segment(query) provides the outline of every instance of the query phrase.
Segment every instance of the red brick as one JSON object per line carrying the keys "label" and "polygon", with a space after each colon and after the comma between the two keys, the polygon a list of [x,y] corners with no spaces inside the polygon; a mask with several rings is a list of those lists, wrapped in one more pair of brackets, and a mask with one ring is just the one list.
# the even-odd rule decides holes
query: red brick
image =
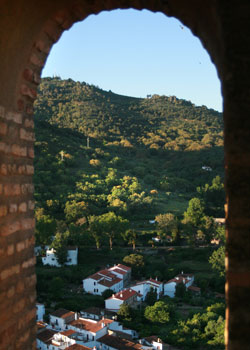
{"label": "red brick", "polygon": [[5,115],[5,110],[3,106],[0,106],[0,117],[4,117]]}
{"label": "red brick", "polygon": [[53,43],[48,39],[47,38],[45,39],[40,39],[35,42],[35,47],[40,51],[47,54],[50,52],[51,47]]}
{"label": "red brick", "polygon": [[20,185],[18,184],[6,184],[8,185],[4,185],[4,194],[7,196],[16,196],[20,195],[21,191]]}
{"label": "red brick", "polygon": [[7,214],[8,210],[6,205],[2,205],[1,207],[0,205],[0,217],[8,215]]}
{"label": "red brick", "polygon": [[33,82],[33,73],[32,69],[28,68],[26,68],[23,73],[23,75],[24,79],[30,82]]}
{"label": "red brick", "polygon": [[40,57],[39,56],[38,54],[34,52],[30,57],[30,62],[34,65],[38,67],[43,67],[45,62],[45,59]]}
{"label": "red brick", "polygon": [[27,155],[27,147],[23,146],[23,147],[16,144],[15,144],[13,145],[12,146],[11,151],[13,155],[21,157],[26,157]]}
{"label": "red brick", "polygon": [[7,249],[7,255],[12,255],[14,252],[14,245],[12,244],[8,246]]}
{"label": "red brick", "polygon": [[31,119],[26,118],[24,124],[24,126],[28,128],[32,128],[33,130],[34,126],[34,121]]}
{"label": "red brick", "polygon": [[0,229],[0,235],[4,236],[8,236],[19,231],[21,229],[21,225],[19,221],[14,221],[16,222],[11,222],[11,223],[7,225],[3,225]]}
{"label": "red brick", "polygon": [[22,242],[17,243],[16,248],[17,252],[19,252],[25,249],[25,244],[22,240]]}
{"label": "red brick", "polygon": [[19,206],[18,210],[20,213],[24,213],[27,212],[27,203],[26,202],[22,202]]}
{"label": "red brick", "polygon": [[20,131],[20,139],[23,140],[29,141],[33,141],[35,140],[35,136],[33,132],[27,131],[25,129],[21,128]]}
{"label": "red brick", "polygon": [[28,148],[28,155],[30,158],[34,158],[34,148],[33,147],[31,148],[32,147]]}
{"label": "red brick", "polygon": [[34,166],[32,165],[26,165],[26,171],[27,175],[33,175],[34,173]]}
{"label": "red brick", "polygon": [[6,164],[2,164],[0,168],[0,171],[1,175],[7,175],[8,173],[7,165]]}
{"label": "red brick", "polygon": [[17,103],[17,107],[18,111],[23,112],[24,110],[25,104],[23,100],[22,99],[18,99]]}
{"label": "red brick", "polygon": [[24,84],[22,86],[21,84],[21,89],[20,91],[22,95],[30,97],[33,100],[35,100],[37,96],[37,93],[35,89],[31,88]]}
{"label": "red brick", "polygon": [[24,283],[23,281],[19,281],[16,288],[17,293],[22,293],[24,290],[24,286],[25,288]]}
{"label": "red brick", "polygon": [[2,122],[0,122],[0,134],[2,135],[6,135],[7,133],[7,131],[8,127],[6,123]]}
{"label": "red brick", "polygon": [[59,39],[61,35],[63,30],[58,25],[55,21],[49,20],[48,20],[44,28],[44,31],[48,36],[51,39],[55,42]]}
{"label": "red brick", "polygon": [[12,121],[13,121],[18,124],[22,124],[22,115],[21,113],[13,112],[8,112],[6,115],[6,119]]}
{"label": "red brick", "polygon": [[8,290],[7,295],[8,298],[14,297],[13,296],[15,293],[15,289],[16,288],[12,287]]}
{"label": "red brick", "polygon": [[35,219],[31,218],[27,219],[22,219],[21,222],[21,227],[23,230],[27,230],[32,229],[35,227]]}
{"label": "red brick", "polygon": [[28,202],[28,206],[29,210],[34,210],[35,206],[35,202],[31,200]]}

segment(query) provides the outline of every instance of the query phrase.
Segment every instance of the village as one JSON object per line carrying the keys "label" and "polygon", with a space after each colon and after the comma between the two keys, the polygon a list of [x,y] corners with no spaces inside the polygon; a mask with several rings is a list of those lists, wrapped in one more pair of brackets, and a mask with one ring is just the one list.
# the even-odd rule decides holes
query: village
{"label": "village", "polygon": [[[164,350],[173,349],[170,345],[163,342],[157,335],[153,335],[146,337],[141,337],[137,331],[126,327],[118,320],[117,315],[124,305],[134,309],[140,309],[142,304],[146,301],[147,295],[154,293],[157,301],[166,296],[174,299],[177,286],[182,285],[188,291],[196,295],[200,295],[201,291],[199,287],[195,286],[194,275],[181,272],[173,278],[165,282],[159,281],[157,277],[139,281],[135,281],[131,279],[132,268],[120,263],[111,267],[105,268],[85,278],[82,282],[82,293],[88,293],[92,295],[105,295],[109,290],[112,294],[105,299],[105,308],[91,307],[84,309],[79,312],[75,312],[61,308],[54,311],[49,314],[49,323],[44,322],[45,305],[37,302],[37,349],[42,350],[99,350],[103,349],[112,350],[134,349],[157,350]],[[48,248],[46,251],[46,255],[43,259],[43,264],[60,267],[53,250]],[[68,247],[68,265],[77,265],[78,249],[75,247]]]}

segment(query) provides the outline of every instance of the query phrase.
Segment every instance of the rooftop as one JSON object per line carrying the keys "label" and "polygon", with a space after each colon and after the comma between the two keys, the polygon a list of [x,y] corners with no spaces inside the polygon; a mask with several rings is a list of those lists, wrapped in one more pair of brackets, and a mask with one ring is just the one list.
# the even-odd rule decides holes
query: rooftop
{"label": "rooftop", "polygon": [[134,350],[139,350],[143,349],[142,345],[131,341],[126,339],[122,339],[111,335],[106,335],[98,339],[98,343],[99,342],[108,346],[112,347],[116,349],[123,350],[131,350],[136,349]]}
{"label": "rooftop", "polygon": [[100,330],[108,324],[112,323],[113,321],[114,320],[104,319],[97,322],[96,321],[92,321],[81,318],[80,318],[76,320],[75,320],[70,323],[71,325],[82,330],[88,331],[94,333],[98,332]]}
{"label": "rooftop", "polygon": [[128,299],[138,294],[137,292],[131,289],[127,289],[123,290],[113,295],[111,295],[113,296],[107,299],[116,299],[123,300],[123,301]]}
{"label": "rooftop", "polygon": [[60,309],[59,309],[51,313],[50,315],[55,317],[62,318],[67,318],[69,316],[73,316],[76,314],[73,312],[62,308]]}

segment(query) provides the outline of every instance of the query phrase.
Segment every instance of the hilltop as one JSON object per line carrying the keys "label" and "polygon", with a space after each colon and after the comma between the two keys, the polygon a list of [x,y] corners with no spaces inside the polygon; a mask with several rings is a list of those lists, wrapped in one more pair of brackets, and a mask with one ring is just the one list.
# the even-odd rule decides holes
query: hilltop
{"label": "hilltop", "polygon": [[[137,225],[154,218],[158,214],[168,212],[181,216],[186,209],[188,202],[196,193],[196,188],[211,182],[218,175],[223,179],[223,127],[222,114],[204,106],[198,107],[189,101],[181,100],[174,96],[161,96],[155,95],[144,98],[137,98],[118,95],[110,91],[104,91],[93,85],[57,78],[44,78],[41,82],[35,108],[36,155],[35,162],[35,197],[38,208],[43,208],[43,212],[58,220],[65,220],[65,208],[75,202],[88,201],[89,214],[101,214],[111,209],[128,217]],[[223,215],[223,209],[217,206],[213,211],[213,215]],[[209,171],[202,169],[202,165],[209,167]]]}

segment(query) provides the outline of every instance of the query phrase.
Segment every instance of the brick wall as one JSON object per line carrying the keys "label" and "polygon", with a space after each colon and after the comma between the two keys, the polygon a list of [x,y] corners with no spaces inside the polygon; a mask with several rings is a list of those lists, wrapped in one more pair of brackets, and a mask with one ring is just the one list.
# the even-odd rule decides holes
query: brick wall
{"label": "brick wall", "polygon": [[6,110],[0,106],[0,155],[1,159],[0,172],[0,217],[1,221],[0,228],[0,323],[1,327],[0,338],[0,349],[5,350],[17,349],[21,350],[26,349],[35,349],[34,340],[36,310],[35,305],[36,296],[34,287],[36,282],[34,266],[35,262],[34,251],[34,236],[33,234],[35,222],[33,216],[34,206],[32,176],[34,172],[33,163],[34,154],[33,149],[34,136],[33,127],[33,122],[30,116],[23,114]]}

